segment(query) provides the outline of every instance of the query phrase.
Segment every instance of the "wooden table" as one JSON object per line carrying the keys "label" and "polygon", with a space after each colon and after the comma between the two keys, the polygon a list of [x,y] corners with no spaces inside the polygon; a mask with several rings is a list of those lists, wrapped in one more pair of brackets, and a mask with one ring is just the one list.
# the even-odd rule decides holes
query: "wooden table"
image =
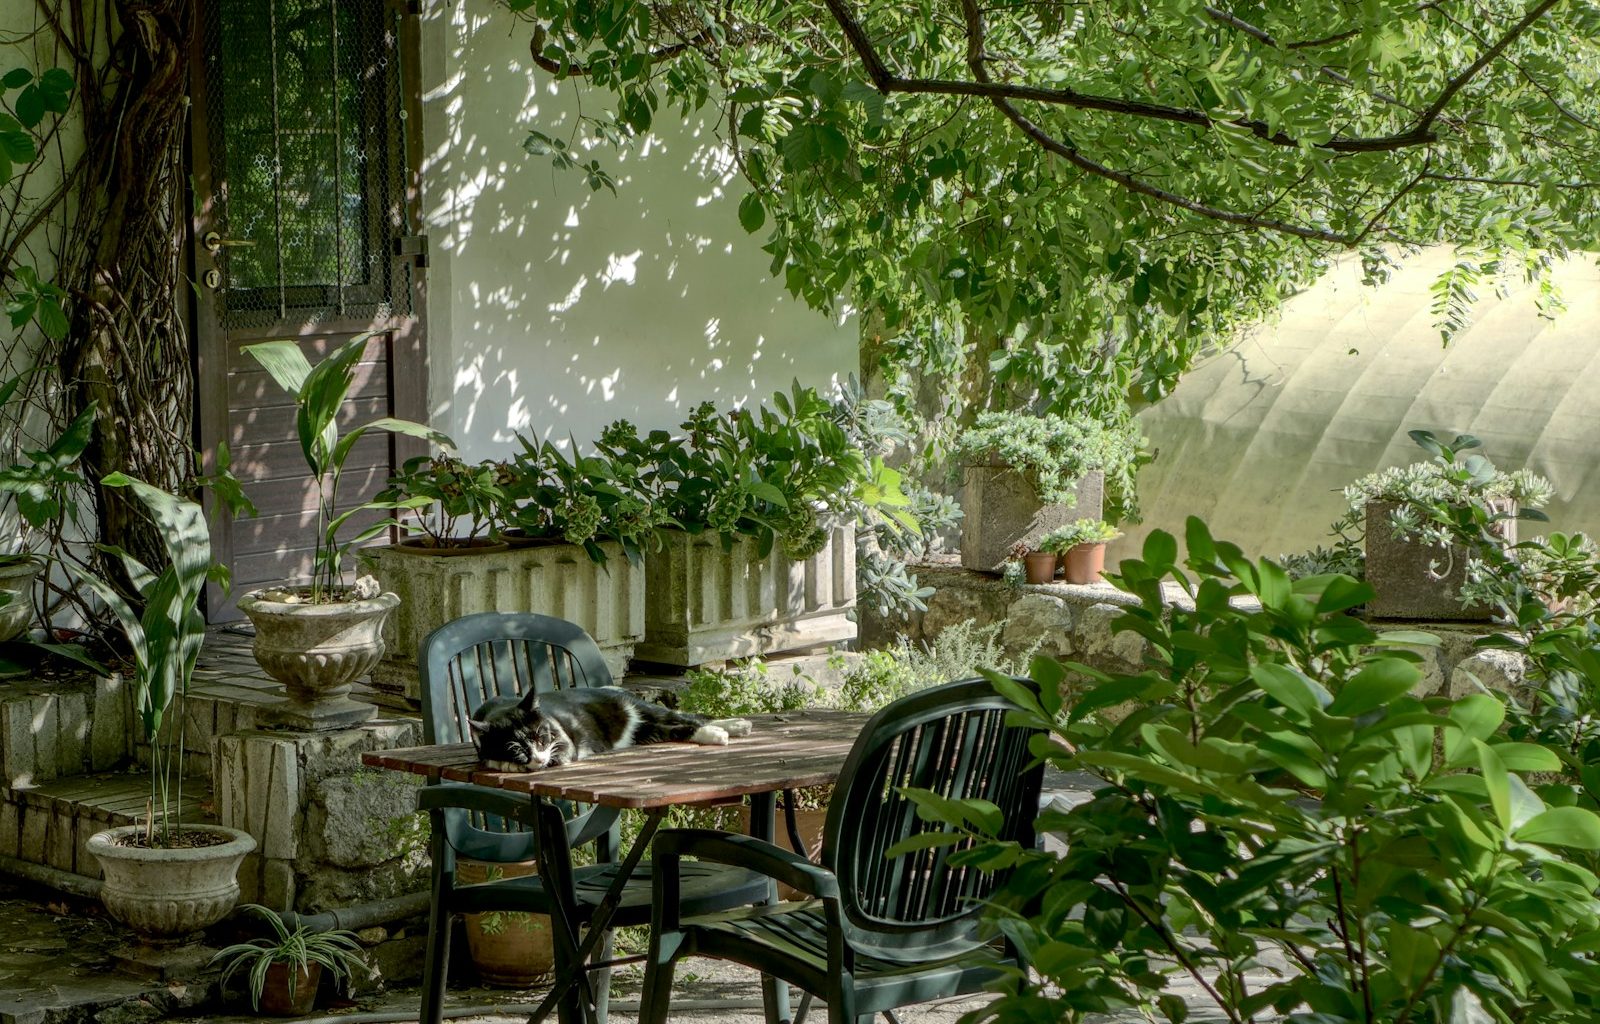
{"label": "wooden table", "polygon": [[[577,963],[586,963],[607,929],[628,878],[632,875],[667,810],[675,806],[711,804],[746,797],[751,802],[750,835],[771,842],[775,832],[776,793],[834,782],[869,715],[821,710],[807,710],[754,717],[751,736],[732,739],[727,746],[661,744],[620,750],[559,767],[520,773],[491,772],[480,767],[472,744],[438,745],[369,752],[361,758],[369,766],[422,775],[431,781],[462,782],[527,794],[533,801],[559,800],[644,811],[647,822],[628,851],[579,948]],[[584,970],[575,977],[557,977],[550,992],[529,1020],[536,1023],[549,1014],[566,985],[582,986],[586,1017],[595,1024],[595,1002]],[[762,982],[768,1024],[781,1024],[789,1019],[787,986],[770,977]],[[794,827],[793,800],[786,800],[787,824],[796,849],[804,849]],[[578,938],[570,921],[553,922],[570,930],[575,946]]]}

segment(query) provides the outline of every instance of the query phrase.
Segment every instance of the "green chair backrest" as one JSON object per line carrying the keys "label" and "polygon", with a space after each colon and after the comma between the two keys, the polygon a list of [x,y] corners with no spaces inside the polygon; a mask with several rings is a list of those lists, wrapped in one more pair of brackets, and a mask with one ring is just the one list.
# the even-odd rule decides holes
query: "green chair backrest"
{"label": "green chair backrest", "polygon": [[884,852],[911,836],[950,829],[918,819],[915,805],[900,792],[902,786],[925,789],[951,799],[980,798],[996,804],[1004,818],[1003,837],[1032,846],[1044,765],[1029,751],[1030,742],[1041,730],[1006,724],[1006,716],[1016,705],[998,694],[987,680],[977,679],[934,687],[905,697],[879,711],[864,728],[840,775],[825,823],[822,861],[839,879],[845,939],[858,952],[890,959],[921,960],[959,954],[983,944],[976,929],[984,900],[1005,880],[1005,874],[949,865],[949,856],[972,842],[923,849],[890,858]]}

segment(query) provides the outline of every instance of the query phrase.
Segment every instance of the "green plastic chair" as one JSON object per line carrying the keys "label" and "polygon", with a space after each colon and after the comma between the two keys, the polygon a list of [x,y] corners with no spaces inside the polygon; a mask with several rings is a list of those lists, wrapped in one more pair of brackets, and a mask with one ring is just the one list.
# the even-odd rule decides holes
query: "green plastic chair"
{"label": "green plastic chair", "polygon": [[[656,905],[639,1024],[666,1024],[676,960],[689,955],[731,960],[784,980],[827,1003],[829,1024],[866,1024],[897,1007],[979,990],[1021,959],[1008,941],[992,942],[978,932],[982,905],[1006,876],[948,864],[952,847],[929,848],[888,859],[884,851],[910,836],[943,828],[920,820],[899,787],[924,788],[951,798],[987,798],[1003,811],[1006,837],[1031,847],[1044,766],[1028,749],[1038,730],[1005,723],[1014,706],[983,679],[938,686],[902,699],[881,710],[866,725],[840,775],[826,818],[820,866],[775,845],[712,830],[662,830],[654,842]],[[680,903],[690,878],[684,858],[757,870],[812,897],[805,901],[696,916]]]}
{"label": "green plastic chair", "polygon": [[[542,913],[565,918],[574,929],[587,927],[617,873],[618,811],[610,808],[577,809],[496,789],[443,782],[422,788],[418,807],[431,815],[432,897],[420,1020],[425,1024],[441,1024],[453,918],[460,914],[497,910]],[[539,691],[612,685],[612,676],[593,640],[576,624],[548,616],[489,612],[462,617],[435,630],[424,640],[419,659],[425,741],[431,745],[468,742],[470,714],[489,697],[521,695],[531,686]],[[687,913],[707,913],[769,899],[771,881],[751,870],[707,864],[687,876],[680,893]],[[611,940],[608,934],[598,953],[600,962],[577,974],[579,982],[563,993],[556,1009],[563,1024],[577,1024],[588,1000],[599,1023],[606,1021]],[[652,890],[648,862],[641,862],[639,872],[629,879],[611,927],[642,925],[651,918]],[[540,875],[502,879],[473,885],[457,884],[457,857],[502,864],[536,859]],[[556,970],[569,971],[577,959],[577,947],[559,926],[552,928]],[[572,849],[594,842],[596,864],[574,867]],[[591,987],[587,971],[600,970]]]}

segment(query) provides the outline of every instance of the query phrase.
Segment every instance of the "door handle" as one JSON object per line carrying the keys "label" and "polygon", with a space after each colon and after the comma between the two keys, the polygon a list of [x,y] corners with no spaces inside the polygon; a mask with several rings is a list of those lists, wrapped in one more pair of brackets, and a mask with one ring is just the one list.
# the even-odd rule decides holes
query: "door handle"
{"label": "door handle", "polygon": [[208,251],[214,255],[218,254],[224,247],[252,247],[257,244],[254,240],[225,238],[213,230],[205,233],[202,237],[202,244]]}

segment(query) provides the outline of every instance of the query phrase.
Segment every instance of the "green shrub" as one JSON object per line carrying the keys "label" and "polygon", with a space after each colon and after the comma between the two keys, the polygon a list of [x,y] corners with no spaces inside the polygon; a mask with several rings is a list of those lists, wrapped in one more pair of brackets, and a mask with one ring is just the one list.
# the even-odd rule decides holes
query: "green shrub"
{"label": "green shrub", "polygon": [[1068,523],[1044,535],[1038,543],[1038,550],[1062,554],[1080,545],[1110,542],[1121,534],[1112,524],[1098,519],[1080,519]]}
{"label": "green shrub", "polygon": [[[1561,766],[1551,749],[1504,735],[1505,706],[1496,695],[1419,699],[1409,695],[1423,675],[1413,647],[1437,642],[1427,634],[1378,635],[1347,612],[1372,597],[1369,585],[1335,574],[1293,581],[1271,561],[1252,562],[1190,518],[1187,561],[1179,566],[1175,538],[1159,530],[1146,541],[1142,559],[1124,561],[1119,586],[1140,599],[1118,621],[1150,644],[1145,670],[1113,676],[1074,664],[1096,684],[1070,707],[1062,707],[1063,666],[1039,659],[1040,700],[1000,677],[994,681],[1070,747],[1039,746],[1050,762],[1097,776],[1101,785],[1084,805],[1043,813],[1038,826],[1065,841],[1064,855],[992,842],[951,860],[1014,870],[995,902],[994,920],[1026,953],[1038,975],[1014,974],[985,1014],[1003,1022],[1080,1021],[1091,1015],[1133,1009],[1154,1020],[1183,1021],[1189,1012],[1178,988],[1201,993],[1213,1012],[1234,1023],[1278,1017],[1301,1024],[1440,1024],[1593,1021],[1600,1006],[1600,882],[1581,858],[1600,848],[1600,815],[1570,781],[1536,781]],[[1196,590],[1193,611],[1165,606],[1160,586],[1168,577]],[[1230,599],[1254,596],[1260,610],[1237,607]],[[930,800],[923,812],[950,821]]]}
{"label": "green shrub", "polygon": [[1001,464],[1021,471],[1033,482],[1042,501],[1048,504],[1074,504],[1077,479],[1090,471],[1104,471],[1107,501],[1122,519],[1136,520],[1134,473],[1150,457],[1135,420],[1106,425],[1093,420],[1022,412],[989,412],[980,414],[973,427],[957,438],[953,453],[965,464]]}

